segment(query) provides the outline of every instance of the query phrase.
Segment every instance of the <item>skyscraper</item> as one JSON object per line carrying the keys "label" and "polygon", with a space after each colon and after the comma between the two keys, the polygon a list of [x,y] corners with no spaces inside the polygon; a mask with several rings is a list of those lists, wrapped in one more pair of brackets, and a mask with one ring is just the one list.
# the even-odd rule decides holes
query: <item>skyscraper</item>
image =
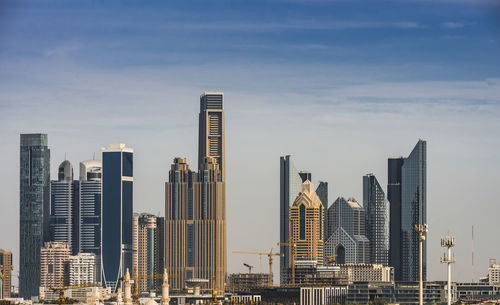
{"label": "skyscraper", "polygon": [[51,192],[50,225],[50,240],[54,242],[61,242],[66,243],[71,247],[73,255],[79,252],[79,186],[78,181],[73,181],[73,167],[69,161],[65,160],[60,165],[58,169],[58,180],[52,180],[50,186]]}
{"label": "skyscraper", "polygon": [[[297,196],[301,191],[303,182],[298,170],[295,168],[290,155],[280,156],[280,243],[288,243],[290,235],[290,215],[289,211],[290,207]],[[283,246],[280,246],[280,283],[285,285],[286,279],[287,269],[290,263],[289,251],[287,247]]]}
{"label": "skyscraper", "polygon": [[133,149],[125,146],[125,144],[111,144],[109,148],[102,150],[102,244],[101,261],[103,277],[103,281],[107,287],[111,287],[112,291],[117,290],[118,279],[124,275],[128,267],[132,271],[132,227],[133,205]]}
{"label": "skyscraper", "polygon": [[316,190],[316,193],[321,201],[321,202],[323,206],[323,217],[324,221],[323,223],[324,233],[323,231],[324,240],[327,240],[329,236],[327,236],[327,222],[328,196],[328,182],[320,181],[318,186]]}
{"label": "skyscraper", "polygon": [[50,190],[50,151],[48,147],[48,136],[45,134],[21,134],[20,139],[20,227],[19,278],[19,293],[21,297],[27,298],[38,295],[40,283],[40,250],[43,245],[43,242],[49,240],[49,210],[50,200],[49,196]]}
{"label": "skyscraper", "polygon": [[[402,248],[401,253],[403,257],[401,267],[403,280],[408,281],[417,281],[419,278],[419,236],[415,229],[415,225],[420,224],[426,224],[426,141],[419,140],[414,149],[406,159],[403,164],[401,174],[402,178],[401,199],[401,232]],[[426,281],[426,240],[423,241],[423,280]]]}
{"label": "skyscraper", "polygon": [[152,290],[161,288],[155,286],[155,279],[149,276],[156,274],[161,274],[157,265],[159,261],[157,256],[158,254],[157,248],[162,245],[158,245],[159,238],[157,222],[157,216],[147,213],[142,213],[140,214],[134,214],[133,219],[133,268],[134,276],[138,276],[138,283],[137,287],[139,292],[148,292]]}
{"label": "skyscraper", "polygon": [[101,196],[101,181],[102,165],[101,161],[96,160],[94,155],[93,160],[88,160],[80,162],[79,201],[79,206],[80,210],[79,215],[79,227],[80,231],[79,236],[79,252],[84,253],[92,253],[96,255],[96,281],[101,282],[101,266],[100,262],[101,252]]}
{"label": "skyscraper", "polygon": [[329,238],[325,246],[325,256],[337,255],[336,262],[341,264],[350,263],[369,263],[369,242],[366,236],[365,226],[366,224],[365,215],[365,211],[353,197],[346,200],[341,196],[328,208],[328,226]]}
{"label": "skyscraper", "polygon": [[363,177],[363,204],[366,214],[366,237],[368,238],[370,246],[370,264],[381,264],[384,266],[388,266],[389,260],[389,227],[390,213],[389,204],[386,199],[384,191],[373,174],[368,174]]}
{"label": "skyscraper", "polygon": [[319,198],[315,192],[313,184],[307,179],[302,185],[302,190],[295,199],[290,209],[290,239],[296,246],[295,260],[298,261],[304,260],[309,261],[316,261],[318,265],[322,265],[324,257],[323,249],[324,245],[323,234],[323,206]]}
{"label": "skyscraper", "polygon": [[[388,197],[390,204],[390,263],[395,269],[395,279],[402,281],[417,281],[419,277],[418,275],[419,257],[419,239],[418,235],[415,231],[415,224],[426,224],[426,141],[419,140],[409,156],[405,158],[389,159],[388,166]],[[426,240],[423,243],[423,279],[426,280]]]}
{"label": "skyscraper", "polygon": [[208,279],[218,292],[223,292],[227,265],[226,243],[225,204],[225,183],[222,179],[222,174],[216,159],[211,157],[206,157],[197,175],[190,170],[186,158],[175,158],[169,173],[169,180],[166,184],[165,227],[165,266],[170,273],[179,275],[171,281],[172,287],[178,289],[183,288],[186,280],[196,278]]}
{"label": "skyscraper", "polygon": [[214,157],[219,165],[222,176],[222,180],[225,181],[226,176],[225,171],[225,115],[223,107],[223,100],[224,94],[221,92],[204,92],[200,97],[199,130],[199,141],[198,168],[200,169],[205,161],[205,157]]}
{"label": "skyscraper", "polygon": [[390,266],[394,267],[395,279],[397,281],[402,281],[401,262],[401,169],[404,162],[404,158],[388,158],[388,178],[387,195],[390,206],[390,239],[389,262]]}

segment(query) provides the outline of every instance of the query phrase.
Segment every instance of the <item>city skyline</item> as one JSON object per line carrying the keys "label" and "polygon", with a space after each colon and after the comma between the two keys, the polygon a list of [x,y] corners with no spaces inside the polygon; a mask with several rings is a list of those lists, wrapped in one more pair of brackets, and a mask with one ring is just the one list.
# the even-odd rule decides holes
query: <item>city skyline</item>
{"label": "city skyline", "polygon": [[[67,151],[70,162],[75,166],[110,143],[124,142],[136,149],[134,170],[134,211],[163,215],[164,187],[170,164],[175,156],[186,156],[193,166],[198,154],[196,144],[198,103],[197,96],[205,90],[224,91],[226,102],[226,152],[228,219],[228,255],[234,250],[265,250],[275,246],[279,238],[279,174],[278,157],[291,154],[298,168],[311,171],[314,185],[320,179],[329,183],[329,204],[338,196],[362,198],[361,176],[373,172],[387,195],[387,158],[406,156],[419,137],[428,141],[427,166],[428,279],[445,279],[445,269],[439,262],[439,238],[449,232],[457,237],[457,262],[453,267],[453,279],[471,280],[471,225],[475,230],[475,279],[487,272],[488,259],[500,252],[500,246],[490,243],[498,229],[496,216],[499,211],[495,192],[500,171],[499,152],[500,78],[498,71],[498,28],[494,11],[483,1],[450,0],[397,5],[397,18],[383,12],[391,2],[372,4],[358,9],[343,1],[304,3],[300,0],[267,5],[269,15],[258,16],[261,11],[244,6],[245,15],[236,8],[216,12],[221,6],[195,8],[184,3],[162,13],[166,6],[160,5],[135,19],[127,20],[135,10],[106,5],[96,13],[94,26],[76,17],[80,8],[88,15],[91,8],[81,3],[69,7],[55,0],[48,8],[25,4],[6,7],[9,18],[4,19],[0,65],[0,155],[5,163],[5,175],[0,176],[1,231],[18,230],[19,216],[19,133],[40,132],[48,134],[51,153],[51,178],[57,177],[57,167]],[[13,252],[15,276],[19,269],[18,234],[0,236],[0,248]],[[228,256],[228,272],[244,271],[243,261],[266,270],[265,260],[261,265],[259,258]],[[280,15],[280,5],[287,5],[289,14]],[[95,37],[95,26],[108,29]],[[117,34],[122,30],[130,35],[130,40]],[[211,14],[214,19],[198,21]],[[115,8],[117,17],[108,18]],[[371,17],[371,8],[380,14]]]}

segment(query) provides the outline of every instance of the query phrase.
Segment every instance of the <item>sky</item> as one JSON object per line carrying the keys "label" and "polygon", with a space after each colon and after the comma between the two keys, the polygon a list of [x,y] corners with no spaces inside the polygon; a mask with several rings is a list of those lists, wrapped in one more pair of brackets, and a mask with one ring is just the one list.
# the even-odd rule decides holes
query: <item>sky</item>
{"label": "sky", "polygon": [[[454,279],[466,282],[487,274],[488,258],[500,258],[500,245],[498,237],[500,206],[497,192],[500,186],[500,6],[496,0],[391,0],[163,1],[21,1],[5,0],[0,2],[0,157],[4,160],[0,177],[0,248],[12,251],[17,274],[19,245],[19,133],[48,133],[53,177],[66,152],[77,173],[78,164],[112,143],[122,142],[135,149],[134,211],[164,215],[164,187],[173,157],[187,157],[192,169],[196,170],[197,157],[199,94],[214,90],[225,92],[227,192],[228,272],[245,272],[244,262],[255,266],[255,272],[267,272],[267,257],[233,254],[232,250],[261,251],[276,250],[279,237],[279,156],[291,154],[297,169],[311,171],[313,182],[329,181],[329,205],[339,196],[353,197],[362,203],[362,175],[373,173],[385,189],[387,184],[387,157],[408,156],[419,138],[427,141],[428,280],[445,280],[447,270],[438,260],[445,250],[440,247],[440,237],[450,233],[456,236]],[[473,272],[471,230],[474,224],[474,270]]]}

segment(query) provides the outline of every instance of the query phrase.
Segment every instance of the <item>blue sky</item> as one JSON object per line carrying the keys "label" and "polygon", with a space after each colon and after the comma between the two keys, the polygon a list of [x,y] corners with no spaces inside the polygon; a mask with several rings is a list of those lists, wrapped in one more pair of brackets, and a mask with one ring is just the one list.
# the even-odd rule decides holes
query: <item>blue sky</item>
{"label": "blue sky", "polygon": [[[18,230],[18,156],[19,132],[47,132],[51,146],[53,176],[66,151],[74,166],[110,143],[122,141],[135,148],[135,210],[163,213],[163,187],[172,158],[186,155],[193,169],[196,162],[198,95],[205,90],[224,90],[227,121],[228,211],[228,250],[263,250],[274,246],[278,238],[279,155],[292,154],[298,168],[313,172],[313,183],[324,179],[330,183],[330,204],[337,196],[354,197],[362,203],[361,176],[372,172],[386,186],[387,157],[408,155],[419,138],[428,139],[428,169],[429,275],[431,279],[445,279],[445,269],[439,263],[439,237],[449,232],[457,236],[457,262],[454,273],[459,280],[470,280],[470,226],[474,224],[479,239],[476,243],[476,278],[486,272],[487,259],[500,253],[500,245],[491,245],[491,240],[497,240],[499,206],[497,193],[500,168],[500,68],[500,7],[492,1],[473,0],[397,1],[288,0],[278,1],[6,1],[0,3],[0,155],[6,161],[0,178],[1,232],[11,227]],[[244,271],[242,261],[267,268],[258,258],[229,256],[229,272]],[[0,236],[0,246],[18,252],[17,234]]]}

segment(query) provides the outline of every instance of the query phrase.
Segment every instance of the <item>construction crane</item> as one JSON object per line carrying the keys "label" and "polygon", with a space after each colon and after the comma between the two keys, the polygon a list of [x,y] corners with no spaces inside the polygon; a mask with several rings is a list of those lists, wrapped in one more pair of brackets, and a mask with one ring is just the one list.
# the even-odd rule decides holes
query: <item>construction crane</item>
{"label": "construction crane", "polygon": [[335,259],[333,258],[337,257],[337,254],[333,254],[335,255],[331,255],[326,258],[328,258],[327,262],[327,266],[330,266],[335,263]]}
{"label": "construction crane", "polygon": [[273,277],[272,268],[273,256],[284,256],[283,254],[277,253],[273,253],[273,249],[272,247],[268,253],[264,252],[259,252],[239,251],[233,251],[233,253],[243,254],[247,254],[264,255],[268,256],[269,264],[269,276],[268,283],[269,287],[272,287],[273,285]]}
{"label": "construction crane", "polygon": [[251,274],[251,272],[254,267],[255,266],[248,265],[250,264],[243,263],[244,266],[248,268],[249,272],[248,270],[248,274]]}
{"label": "construction crane", "polygon": [[59,287],[50,287],[49,289],[53,291],[59,291],[59,297],[56,303],[61,305],[66,303],[65,291],[69,289],[83,288],[86,287],[93,287],[100,286],[100,284],[96,283],[88,283],[76,285],[64,285],[64,283],[63,278],[60,278],[60,283]]}

